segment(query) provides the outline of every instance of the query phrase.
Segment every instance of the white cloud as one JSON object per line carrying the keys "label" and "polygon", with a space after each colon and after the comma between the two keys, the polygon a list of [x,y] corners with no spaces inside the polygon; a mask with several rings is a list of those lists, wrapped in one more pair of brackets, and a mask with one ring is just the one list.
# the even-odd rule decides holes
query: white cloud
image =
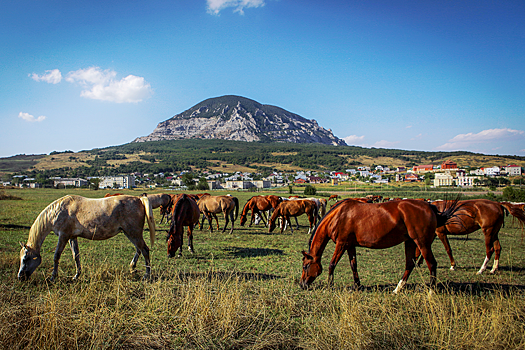
{"label": "white cloud", "polygon": [[46,117],[44,116],[40,116],[37,118],[36,118],[28,113],[26,113],[20,112],[18,116],[18,117],[23,119],[29,122],[40,122],[46,119]]}
{"label": "white cloud", "polygon": [[372,147],[381,148],[389,148],[394,146],[395,145],[400,143],[400,141],[394,141],[380,140],[382,141],[377,141],[376,143],[372,145]]}
{"label": "white cloud", "polygon": [[474,133],[460,134],[454,137],[444,144],[436,148],[438,149],[451,150],[463,150],[471,147],[477,144],[485,144],[495,142],[503,142],[525,137],[525,131],[519,130],[515,130],[507,128],[501,129],[488,129],[475,134]]}
{"label": "white cloud", "polygon": [[244,14],[244,8],[251,8],[251,7],[255,8],[260,7],[265,5],[264,0],[207,0],[207,12],[213,14],[218,15],[220,11],[226,8],[231,7],[235,8],[234,12],[239,12],[240,14]]}
{"label": "white cloud", "polygon": [[412,128],[412,125],[408,125],[407,124],[406,129],[408,129]]}
{"label": "white cloud", "polygon": [[365,137],[366,136],[349,135],[351,136],[344,137],[343,140],[349,145],[363,145],[363,141]]}
{"label": "white cloud", "polygon": [[62,80],[62,76],[61,72],[57,69],[52,69],[54,70],[47,70],[46,69],[45,74],[39,75],[35,73],[33,73],[30,75],[32,79],[38,82],[42,81],[53,84],[57,84]]}
{"label": "white cloud", "polygon": [[150,84],[145,81],[143,77],[130,75],[120,80],[115,79],[117,72],[110,70],[102,70],[98,67],[90,67],[90,68],[69,72],[65,79],[71,83],[78,83],[86,89],[81,92],[82,97],[119,103],[128,102],[139,102],[148,97],[152,94],[152,90]]}

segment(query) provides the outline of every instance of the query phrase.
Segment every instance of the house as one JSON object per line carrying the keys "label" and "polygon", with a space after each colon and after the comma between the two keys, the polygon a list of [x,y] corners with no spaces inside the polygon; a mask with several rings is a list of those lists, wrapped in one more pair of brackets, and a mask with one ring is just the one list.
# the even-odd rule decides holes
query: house
{"label": "house", "polygon": [[480,178],[476,176],[472,176],[460,175],[456,178],[456,182],[457,186],[466,187],[473,187],[475,184],[475,180]]}
{"label": "house", "polygon": [[441,164],[441,168],[442,170],[451,169],[456,169],[458,168],[457,163],[454,162],[450,160],[447,160]]}
{"label": "house", "polygon": [[418,165],[413,167],[413,172],[419,173],[424,172],[432,171],[433,169],[433,165],[429,164],[431,165]]}
{"label": "house", "polygon": [[444,173],[436,173],[435,176],[434,181],[434,185],[435,187],[446,186],[452,186],[455,184],[454,179],[450,172],[446,172]]}
{"label": "house", "polygon": [[322,178],[321,177],[311,176],[309,178],[309,182],[313,184],[319,184],[324,182]]}
{"label": "house", "polygon": [[295,182],[293,183],[298,184],[304,184],[308,182],[304,179],[300,178],[293,181]]}
{"label": "house", "polygon": [[404,181],[407,182],[419,182],[420,180],[418,176],[416,174],[412,173],[407,173],[404,178]]}
{"label": "house", "polygon": [[209,180],[207,181],[209,189],[212,190],[219,189],[223,189],[223,188],[219,180]]}
{"label": "house", "polygon": [[52,181],[54,181],[54,187],[64,187],[68,186],[77,187],[87,186],[89,183],[87,180],[79,178],[56,178]]}
{"label": "house", "polygon": [[507,173],[508,176],[520,176],[521,174],[521,167],[517,165],[506,165],[508,166],[503,166],[502,169],[503,170]]}
{"label": "house", "polygon": [[485,175],[490,176],[499,176],[500,174],[500,168],[498,166],[494,166],[494,167],[487,168],[483,168]]}
{"label": "house", "polygon": [[109,188],[130,188],[135,187],[135,177],[128,175],[120,175],[116,176],[99,177],[100,181],[99,186],[100,189]]}

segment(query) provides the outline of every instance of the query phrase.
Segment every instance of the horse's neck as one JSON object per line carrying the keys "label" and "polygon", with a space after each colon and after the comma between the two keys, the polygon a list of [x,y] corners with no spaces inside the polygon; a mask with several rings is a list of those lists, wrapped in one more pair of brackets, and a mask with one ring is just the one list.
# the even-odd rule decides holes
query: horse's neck
{"label": "horse's neck", "polygon": [[52,231],[53,227],[50,221],[48,219],[47,222],[35,222],[31,227],[27,243],[27,245],[38,252],[39,252],[44,241],[48,234]]}
{"label": "horse's neck", "polygon": [[321,227],[321,231],[318,227],[314,234],[313,238],[310,244],[309,253],[314,259],[320,261],[322,255],[330,239],[330,238]]}

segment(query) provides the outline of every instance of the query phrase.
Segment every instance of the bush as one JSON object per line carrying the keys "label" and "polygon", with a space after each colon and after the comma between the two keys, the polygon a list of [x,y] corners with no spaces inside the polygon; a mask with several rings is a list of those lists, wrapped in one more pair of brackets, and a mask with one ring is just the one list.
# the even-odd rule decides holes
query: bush
{"label": "bush", "polygon": [[315,195],[317,193],[317,189],[313,186],[309,185],[307,185],[304,190],[304,195]]}

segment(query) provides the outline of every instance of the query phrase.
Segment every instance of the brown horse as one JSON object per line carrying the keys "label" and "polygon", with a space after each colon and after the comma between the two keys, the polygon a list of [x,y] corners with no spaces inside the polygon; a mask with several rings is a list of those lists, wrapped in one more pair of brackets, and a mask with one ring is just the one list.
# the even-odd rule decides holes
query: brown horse
{"label": "brown horse", "polygon": [[[310,233],[313,227],[315,226],[318,214],[318,211],[316,203],[310,200],[301,200],[297,199],[297,200],[284,201],[277,206],[272,215],[269,221],[269,228],[268,232],[271,233],[275,229],[276,225],[275,223],[278,217],[282,217],[284,221],[288,223],[290,226],[293,235],[293,228],[290,221],[290,217],[296,217],[302,215],[306,213],[310,224],[308,233]],[[284,223],[282,224],[280,233],[282,234],[284,227]]]}
{"label": "brown horse", "polygon": [[329,201],[333,200],[337,202],[340,197],[339,195],[331,195],[328,200]]}
{"label": "brown horse", "polygon": [[174,257],[176,252],[180,247],[179,258],[182,254],[183,236],[183,226],[188,226],[188,249],[192,254],[194,253],[193,244],[193,229],[196,223],[198,223],[200,215],[200,211],[196,201],[191,196],[184,194],[179,194],[172,211],[172,220],[167,238],[168,248],[168,257]]}
{"label": "brown horse", "polygon": [[20,254],[21,262],[18,276],[19,280],[27,280],[41,262],[40,251],[43,243],[48,234],[52,231],[58,236],[58,241],[54,256],[54,267],[50,280],[54,280],[58,273],[59,260],[66,245],[69,241],[76,265],[75,280],[81,275],[80,256],[77,239],[81,237],[92,240],[106,240],[122,232],[135,245],[136,253],[130,264],[130,268],[133,272],[140,254],[144,256],[146,267],[145,279],[150,277],[150,264],[149,249],[143,239],[143,229],[146,218],[150,231],[151,246],[153,246],[155,238],[155,226],[151,206],[147,197],[142,198],[124,195],[105,198],[95,199],[72,195],[67,195],[49,204],[37,217],[30,230],[27,243],[22,245]]}
{"label": "brown horse", "polygon": [[[501,246],[498,235],[500,230],[503,225],[506,211],[509,212],[518,219],[522,226],[525,222],[525,216],[523,212],[506,202],[500,203],[484,199],[467,200],[459,201],[460,208],[456,213],[456,217],[448,222],[445,226],[439,227],[436,231],[437,235],[445,247],[451,263],[450,270],[455,270],[456,265],[448,239],[448,235],[466,235],[476,231],[481,228],[485,238],[486,254],[485,260],[477,274],[481,274],[485,271],[493,253],[495,253],[495,258],[493,267],[490,273],[494,273],[498,269],[501,250]],[[447,201],[436,201],[432,203],[441,211],[448,204]]]}
{"label": "brown horse", "polygon": [[[231,218],[231,227],[230,234],[233,234],[234,222],[238,216],[239,208],[239,202],[236,197],[228,196],[218,196],[204,195],[199,199],[197,203],[201,212],[204,214],[199,228],[202,229],[205,217],[207,218],[210,225],[210,231],[213,232],[211,217],[215,218],[217,226],[217,230],[219,230],[219,225],[217,215],[215,214],[223,212],[225,219],[225,225],[222,231],[224,233]],[[234,214],[234,209],[235,211],[235,217]]]}
{"label": "brown horse", "polygon": [[113,194],[109,193],[106,193],[104,197],[105,198],[114,196],[125,195],[122,193],[117,193]]}
{"label": "brown horse", "polygon": [[405,250],[406,264],[405,273],[393,293],[398,293],[405,284],[415,264],[416,247],[420,249],[430,271],[432,285],[436,284],[436,274],[437,264],[431,249],[431,245],[434,239],[436,227],[444,225],[453,215],[456,209],[454,204],[440,213],[436,207],[424,202],[414,200],[396,201],[384,203],[369,204],[349,199],[346,199],[337,203],[320,222],[310,239],[308,254],[303,251],[303,269],[300,284],[303,289],[307,287],[322,273],[321,257],[330,239],[336,244],[334,253],[329,266],[328,277],[328,283],[332,285],[334,269],[342,256],[347,250],[353,274],[355,286],[359,286],[360,282],[357,270],[356,247],[364,247],[376,249],[386,249],[405,242]]}
{"label": "brown horse", "polygon": [[248,211],[252,211],[250,223],[248,226],[251,227],[255,219],[255,215],[258,213],[266,228],[267,226],[265,219],[267,219],[265,212],[275,208],[283,201],[280,197],[273,195],[269,195],[265,196],[254,196],[250,198],[244,206],[241,214],[240,221],[240,225],[243,227],[247,220]]}

